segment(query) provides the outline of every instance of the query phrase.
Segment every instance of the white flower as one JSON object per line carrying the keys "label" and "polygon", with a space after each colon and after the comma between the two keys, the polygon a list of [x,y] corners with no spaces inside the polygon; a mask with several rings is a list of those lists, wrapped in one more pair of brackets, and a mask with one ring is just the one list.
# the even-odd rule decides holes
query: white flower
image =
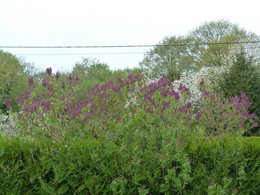
{"label": "white flower", "polygon": [[9,136],[13,136],[17,135],[17,134],[19,130],[17,126],[17,115],[15,113],[3,114],[1,112],[0,117],[0,134],[6,135]]}

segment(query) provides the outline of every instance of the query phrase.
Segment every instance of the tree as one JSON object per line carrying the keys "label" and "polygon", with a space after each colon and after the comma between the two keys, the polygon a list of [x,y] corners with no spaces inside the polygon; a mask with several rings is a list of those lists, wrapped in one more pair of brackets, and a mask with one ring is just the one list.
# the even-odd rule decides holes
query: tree
{"label": "tree", "polygon": [[245,93],[249,98],[250,102],[252,102],[252,104],[249,108],[250,113],[255,113],[257,116],[259,120],[260,118],[260,70],[258,66],[256,66],[255,62],[252,56],[247,55],[245,52],[241,52],[237,54],[233,60],[233,63],[229,71],[223,74],[223,78],[219,81],[220,90],[224,95],[227,98],[240,95],[241,93]]}
{"label": "tree", "polygon": [[80,79],[80,83],[78,86],[78,91],[77,89],[78,94],[80,97],[84,97],[87,91],[92,87],[97,84],[100,84],[111,79],[113,73],[110,69],[108,65],[99,61],[95,59],[88,58],[84,58],[82,62],[80,63],[76,63],[72,71],[73,76],[78,76]]}
{"label": "tree", "polygon": [[[153,49],[148,52],[143,60],[140,64],[146,74],[147,73],[149,77],[156,78],[162,76],[166,77],[170,80],[174,81],[180,78],[180,73],[185,70],[195,68],[193,63],[194,61],[193,57],[190,53],[192,48],[188,45],[192,40],[192,39],[181,36],[178,37],[174,36],[169,38],[167,37]],[[178,45],[180,46],[173,46]]]}
{"label": "tree", "polygon": [[193,55],[198,56],[195,62],[197,66],[228,66],[230,63],[233,56],[240,52],[243,46],[239,44],[225,44],[231,42],[242,42],[251,40],[255,40],[259,39],[257,35],[246,31],[245,29],[241,28],[237,25],[224,20],[214,21],[206,23],[200,26],[188,34],[188,38],[189,37],[194,40],[195,45],[197,42],[197,47],[193,50]]}
{"label": "tree", "polygon": [[107,64],[101,62],[95,59],[88,58],[84,58],[82,62],[80,63],[76,63],[75,67],[73,69],[72,73],[76,75],[79,75],[83,79],[92,80],[96,80],[100,82],[106,81],[108,77],[112,74],[112,72]]}
{"label": "tree", "polygon": [[[240,51],[242,45],[236,44],[226,44],[230,42],[239,42],[251,40],[259,40],[258,36],[241,28],[237,25],[224,20],[205,23],[186,35],[186,36],[165,38],[164,40],[146,54],[144,59],[140,64],[150,77],[154,77],[167,76],[169,79],[174,80],[178,78],[179,73],[188,70],[198,70],[202,67],[219,66],[228,66],[230,63],[233,56]],[[257,52],[255,55],[259,55]]]}
{"label": "tree", "polygon": [[8,102],[12,102],[15,110],[17,109],[17,105],[16,101],[18,96],[21,95],[24,90],[26,86],[26,75],[24,72],[24,68],[22,64],[20,63],[18,58],[17,58],[13,55],[7,52],[4,52],[0,50],[0,79],[1,77],[0,84],[0,103],[3,108],[7,105],[6,101],[8,100]]}

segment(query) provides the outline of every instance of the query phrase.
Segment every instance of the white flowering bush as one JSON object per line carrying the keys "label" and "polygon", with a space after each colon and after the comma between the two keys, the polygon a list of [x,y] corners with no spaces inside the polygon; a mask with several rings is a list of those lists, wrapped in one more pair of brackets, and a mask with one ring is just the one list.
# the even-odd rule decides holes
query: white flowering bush
{"label": "white flowering bush", "polygon": [[228,70],[228,68],[226,67],[204,67],[198,72],[193,72],[191,71],[182,73],[181,76],[180,80],[177,80],[173,82],[173,86],[177,86],[181,83],[185,85],[190,91],[190,100],[194,105],[199,104],[202,96],[202,94],[200,90],[200,86],[201,82],[205,82],[210,85],[216,85],[216,84],[219,80],[221,78],[221,74],[222,74]]}
{"label": "white flowering bush", "polygon": [[0,134],[9,136],[13,136],[17,135],[17,134],[19,130],[17,124],[17,115],[15,113],[11,113],[11,112],[7,114],[0,113]]}

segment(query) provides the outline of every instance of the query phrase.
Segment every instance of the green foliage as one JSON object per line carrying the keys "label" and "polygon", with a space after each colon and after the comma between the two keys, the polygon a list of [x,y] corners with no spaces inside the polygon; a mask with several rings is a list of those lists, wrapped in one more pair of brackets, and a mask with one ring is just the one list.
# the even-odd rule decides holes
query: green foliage
{"label": "green foliage", "polygon": [[[149,77],[156,78],[161,77],[165,77],[172,81],[180,79],[179,78],[182,71],[194,69],[193,64],[194,60],[189,51],[190,47],[188,44],[193,40],[191,38],[187,38],[182,36],[178,37],[173,36],[169,38],[167,37],[153,49],[148,52],[143,60],[140,64],[145,71]],[[182,45],[180,46],[170,46],[171,45]],[[169,46],[163,46],[168,44]]]}
{"label": "green foliage", "polygon": [[226,98],[230,98],[230,97],[238,95],[242,92],[246,94],[249,98],[249,101],[253,102],[252,103],[252,104],[249,108],[250,113],[255,113],[260,119],[260,71],[259,67],[256,66],[252,56],[249,56],[242,52],[238,54],[237,54],[235,58],[233,59],[233,63],[229,71],[223,75],[223,79],[219,82],[220,89],[223,93]]}
{"label": "green foliage", "polygon": [[190,146],[189,153],[192,159],[191,168],[192,166],[192,194],[260,194],[260,167],[258,162],[260,159],[260,146],[259,138],[255,137],[247,138],[239,137],[228,137],[222,140],[220,140],[215,138],[202,141],[200,140]]}
{"label": "green foliage", "polygon": [[173,132],[159,127],[156,131],[144,135],[141,131],[133,131],[129,135],[129,129],[125,129],[128,134],[126,138],[133,140],[128,144],[122,139],[120,143],[105,139],[85,139],[77,142],[57,143],[51,143],[47,141],[34,141],[22,138],[12,138],[0,137],[0,194],[139,194],[244,194],[259,194],[260,168],[259,170],[260,151],[259,138],[236,138],[232,137],[221,140],[213,138],[206,140],[197,139],[193,141],[181,143],[173,137]]}
{"label": "green foliage", "polygon": [[[199,45],[192,51],[194,51],[193,55],[199,56],[194,63],[198,66],[228,66],[230,62],[230,57],[234,56],[241,46],[234,45],[222,44],[228,42],[237,42],[242,41],[253,40],[258,39],[257,35],[247,31],[235,24],[233,24],[225,20],[220,20],[218,21],[213,21],[205,23],[195,29],[188,34],[188,37],[191,37],[195,42],[199,44],[204,43],[209,43],[209,45]],[[210,45],[210,43],[219,43],[214,45]]]}
{"label": "green foliage", "polygon": [[[235,42],[253,40],[258,40],[258,36],[242,29],[237,25],[224,20],[214,21],[205,23],[193,30],[185,36],[175,37],[177,36],[167,37],[155,47],[146,54],[144,59],[140,64],[148,75],[149,78],[166,77],[172,81],[178,79],[181,72],[189,70],[198,70],[202,67],[218,66],[217,67],[229,65],[232,57],[241,49],[240,45],[224,44],[228,42]],[[257,51],[253,55],[258,56]],[[173,46],[166,46],[171,45]]]}
{"label": "green foliage", "polygon": [[248,112],[248,109],[251,104],[248,100],[248,97],[243,93],[239,96],[235,96],[229,99],[224,101],[222,97],[214,94],[211,94],[207,91],[203,93],[209,93],[208,96],[203,96],[203,103],[199,109],[200,117],[198,118],[198,122],[201,127],[205,128],[205,134],[208,135],[229,136],[232,135],[242,135],[249,129],[253,126],[257,126],[257,124],[254,116]]}
{"label": "green foliage", "polygon": [[24,68],[19,61],[15,56],[11,54],[0,50],[0,79],[1,77],[0,84],[0,105],[5,104],[6,99],[9,99],[8,100],[12,105],[13,110],[17,110],[17,102],[16,100],[18,96],[22,94],[26,86],[26,76],[24,72]]}
{"label": "green foliage", "polygon": [[76,63],[72,71],[72,74],[80,77],[80,84],[77,88],[77,94],[79,94],[79,97],[84,97],[84,96],[89,89],[97,84],[103,83],[111,79],[111,78],[113,74],[108,65],[104,63],[102,63],[95,59],[88,58],[84,58],[82,62],[80,63]]}

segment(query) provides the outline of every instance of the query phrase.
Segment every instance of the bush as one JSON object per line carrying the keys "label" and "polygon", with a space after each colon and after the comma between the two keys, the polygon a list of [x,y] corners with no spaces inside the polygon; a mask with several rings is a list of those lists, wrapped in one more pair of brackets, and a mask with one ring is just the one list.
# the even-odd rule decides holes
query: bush
{"label": "bush", "polygon": [[102,85],[97,85],[91,89],[89,93],[86,94],[85,99],[77,99],[74,95],[74,87],[77,83],[78,77],[69,76],[67,81],[60,81],[54,74],[53,76],[50,67],[47,72],[46,78],[42,81],[41,85],[37,84],[30,78],[29,81],[29,87],[24,94],[19,100],[21,107],[21,111],[19,114],[19,124],[21,128],[22,134],[31,136],[37,139],[43,137],[54,140],[63,140],[69,137],[75,137],[94,136],[102,135],[111,123],[118,123],[124,119],[135,115],[138,110],[142,110],[149,113],[158,119],[162,119],[165,123],[173,121],[173,116],[175,120],[185,114],[187,121],[191,114],[191,103],[180,100],[181,95],[184,97],[188,95],[188,89],[184,86],[180,84],[180,92],[175,91],[169,81],[163,78],[147,86],[141,74],[131,74],[125,79],[119,79],[115,82],[109,81]]}
{"label": "bush", "polygon": [[207,140],[197,139],[197,141],[189,142],[174,138],[173,132],[161,128],[151,134],[140,131],[132,132],[131,137],[129,133],[121,142],[113,142],[102,139],[87,139],[75,142],[59,143],[50,143],[46,141],[37,142],[26,139],[0,137],[0,194],[139,194],[233,194],[259,194],[260,174],[259,170],[260,151],[259,138],[228,138],[221,141],[213,138]]}
{"label": "bush", "polygon": [[[242,52],[238,54],[237,54],[235,58],[233,59],[233,63],[229,71],[223,74],[223,78],[220,82],[219,85],[221,90],[226,98],[230,98],[234,96],[238,96],[240,93],[244,93],[248,96],[249,100],[249,101],[253,103],[250,105],[249,110],[251,114],[254,113],[257,115],[258,119],[260,119],[260,74],[259,69],[254,63],[254,59],[251,57]],[[257,132],[253,132],[251,133],[255,133]]]}
{"label": "bush", "polygon": [[[29,87],[18,101],[21,105],[21,111],[19,114],[19,126],[23,135],[28,135],[37,139],[45,138],[57,141],[75,138],[78,139],[87,136],[93,137],[104,136],[116,123],[122,123],[140,112],[144,112],[149,117],[153,118],[155,127],[159,123],[163,123],[166,128],[178,129],[175,125],[176,121],[183,126],[189,127],[186,136],[195,129],[206,129],[206,135],[218,135],[226,133],[231,134],[242,134],[247,128],[243,126],[245,122],[254,118],[254,115],[250,115],[247,110],[250,105],[246,95],[241,95],[241,97],[233,97],[229,100],[216,99],[214,94],[208,91],[203,88],[202,99],[206,100],[200,112],[195,112],[193,105],[190,100],[191,92],[183,83],[175,84],[163,78],[148,84],[141,74],[130,74],[127,78],[123,79],[118,78],[117,81],[109,81],[101,85],[96,85],[86,94],[84,99],[78,99],[74,92],[80,78],[69,75],[66,81],[59,79],[59,74],[53,75],[51,68],[47,68],[47,76],[43,79],[41,84],[34,83],[33,79],[29,77]],[[184,133],[180,128],[178,134]],[[256,125],[253,120],[250,125]]]}
{"label": "bush", "polygon": [[214,138],[202,141],[200,140],[195,144],[191,145],[189,151],[192,161],[191,165],[192,169],[192,193],[195,194],[260,194],[260,168],[259,164],[260,156],[260,144],[258,137],[245,138],[243,137],[229,137],[222,140]]}
{"label": "bush", "polygon": [[8,136],[14,136],[18,134],[19,132],[19,130],[17,124],[17,115],[8,111],[7,113],[1,113],[1,110],[0,113],[0,134]]}

